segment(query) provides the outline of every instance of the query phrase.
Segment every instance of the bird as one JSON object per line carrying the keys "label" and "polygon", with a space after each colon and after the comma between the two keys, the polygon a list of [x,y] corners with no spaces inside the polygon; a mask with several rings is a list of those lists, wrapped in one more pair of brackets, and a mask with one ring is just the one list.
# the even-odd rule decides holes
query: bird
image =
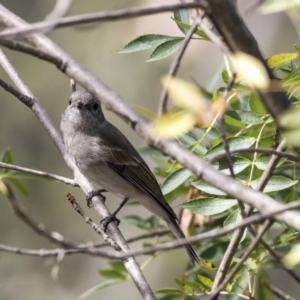
{"label": "bird", "polygon": [[[178,239],[185,239],[185,236],[179,225],[177,216],[165,199],[158,183],[155,177],[146,163],[128,139],[116,127],[106,120],[102,110],[100,101],[89,92],[84,91],[76,91],[72,93],[67,107],[63,113],[60,127],[63,135],[63,139],[68,153],[73,157],[77,166],[84,176],[102,189],[94,190],[87,194],[88,205],[94,195],[100,195],[105,191],[109,192],[123,199],[118,209],[107,218],[104,221],[105,230],[110,221],[119,221],[116,217],[116,215],[124,204],[130,199],[138,200],[142,205],[152,213],[165,221],[173,234]],[[188,255],[193,263],[199,263],[199,258],[190,244],[185,244],[184,247]]]}

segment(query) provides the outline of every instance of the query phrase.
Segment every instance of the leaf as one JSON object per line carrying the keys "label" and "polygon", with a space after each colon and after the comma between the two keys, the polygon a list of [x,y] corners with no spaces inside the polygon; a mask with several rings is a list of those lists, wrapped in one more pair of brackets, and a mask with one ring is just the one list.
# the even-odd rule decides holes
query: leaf
{"label": "leaf", "polygon": [[174,40],[175,39],[179,39],[169,36],[153,34],[149,34],[147,35],[143,35],[138,37],[126,44],[123,48],[116,51],[114,52],[117,53],[131,53],[146,50],[151,48],[156,47],[168,41]]}
{"label": "leaf", "polygon": [[168,295],[186,295],[186,292],[180,290],[175,288],[162,288],[164,289],[160,289],[155,292],[158,293]]}
{"label": "leaf", "polygon": [[265,107],[260,99],[256,94],[252,93],[250,94],[249,105],[251,110],[255,113],[259,115],[264,115],[266,114],[266,110]]}
{"label": "leaf", "polygon": [[137,227],[141,229],[149,231],[153,229],[152,224],[149,223],[149,219],[146,219],[146,220],[136,215],[128,215],[123,218],[127,223]]}
{"label": "leaf", "polygon": [[8,148],[4,150],[0,155],[0,161],[4,163],[10,164],[14,164],[15,163],[13,154],[10,148]]}
{"label": "leaf", "polygon": [[198,275],[198,280],[204,285],[208,288],[211,289],[213,285],[213,281],[208,277],[202,275]]}
{"label": "leaf", "polygon": [[[236,137],[230,138],[227,139],[230,151],[237,150],[243,148],[250,148],[255,142],[255,138],[251,137],[241,136],[240,137]],[[217,145],[212,147],[204,156],[205,158],[209,159],[217,155],[225,153],[225,151],[222,142],[221,142]]]}
{"label": "leaf", "polygon": [[[279,176],[275,175],[270,178],[264,190],[264,193],[268,193],[272,192],[279,191],[286,189],[297,184],[298,182],[298,180],[292,180],[288,178],[283,176]],[[256,189],[257,186],[260,180],[261,179],[255,179],[257,180],[253,180],[250,185],[251,185],[252,188]]]}
{"label": "leaf", "polygon": [[190,184],[195,187],[201,191],[208,194],[217,195],[226,195],[226,193],[204,182],[200,180],[201,181],[193,182]]}
{"label": "leaf", "polygon": [[217,271],[217,267],[212,263],[199,257],[202,267],[210,271]]}
{"label": "leaf", "polygon": [[[243,157],[232,157],[233,169],[235,175],[239,174],[241,172],[248,167],[251,163],[251,161],[250,160]],[[225,159],[223,159],[217,163],[214,163],[214,164],[223,174],[227,175],[231,175],[227,160]]]}
{"label": "leaf", "polygon": [[188,202],[182,203],[180,206],[184,208],[188,209],[195,213],[208,216],[211,215],[215,215],[223,212],[236,205],[237,205],[237,200],[233,199],[208,198],[198,198],[200,199],[195,199]]}
{"label": "leaf", "polygon": [[295,245],[294,245],[290,251],[283,257],[283,261],[287,268],[291,269],[300,264],[300,243],[299,243]]}
{"label": "leaf", "polygon": [[164,43],[163,43],[157,47],[156,48],[151,55],[147,62],[150,62],[166,58],[167,57],[174,53],[180,47],[183,40],[183,38],[173,38],[173,39]]}
{"label": "leaf", "polygon": [[107,278],[116,279],[120,279],[125,280],[127,277],[127,273],[126,273],[122,271],[107,269],[103,270],[101,270],[99,271],[100,275]]}
{"label": "leaf", "polygon": [[[209,37],[206,35],[204,31],[197,29],[196,29],[194,33],[195,34],[201,38],[201,39],[205,40],[210,41]],[[188,24],[184,23],[172,18],[173,20],[174,21],[175,21],[178,26],[179,27],[187,30],[188,31],[192,26]]]}
{"label": "leaf", "polygon": [[[188,11],[185,9],[181,9],[183,10],[175,10],[174,13],[174,19],[179,22],[189,25],[190,24],[190,20]],[[189,31],[188,30],[182,27],[181,27],[177,24],[179,29],[185,34]]]}
{"label": "leaf", "polygon": [[274,55],[267,59],[268,66],[271,68],[274,68],[278,66],[282,65],[291,61],[298,57],[298,53],[282,53]]}
{"label": "leaf", "polygon": [[166,113],[161,117],[154,121],[149,129],[153,135],[158,136],[165,138],[174,138],[191,130],[195,125],[196,121],[196,117],[194,114],[184,111],[180,111],[175,113]]}
{"label": "leaf", "polygon": [[207,111],[209,106],[208,102],[204,96],[200,91],[197,86],[186,81],[175,77],[170,78],[164,77],[162,81],[163,85],[167,90],[170,97],[178,107],[187,108],[196,113],[199,112]]}
{"label": "leaf", "polygon": [[[238,127],[244,127],[246,126],[243,124],[251,125],[255,124],[259,124],[263,123],[263,120],[256,114],[250,111],[244,110],[236,110],[234,111],[229,111],[225,114],[224,119],[226,122],[226,124]],[[232,120],[232,119],[239,122],[238,124],[233,123]],[[240,121],[243,125],[241,126],[240,126]]]}
{"label": "leaf", "polygon": [[270,281],[269,277],[267,273],[264,269],[260,269],[260,270],[256,279],[257,284],[255,285],[256,287],[256,294],[258,297],[258,299],[262,299],[267,300],[271,299],[271,296],[270,292],[263,283],[264,282],[270,283]]}
{"label": "leaf", "polygon": [[222,72],[222,78],[224,82],[224,83],[228,84],[229,83],[231,79],[229,75],[227,70],[223,69]]}
{"label": "leaf", "polygon": [[189,179],[192,174],[193,173],[189,170],[185,168],[182,168],[177,170],[167,177],[167,178],[162,185],[161,188],[163,195],[165,195],[171,192],[181,185],[182,184],[188,179]]}
{"label": "leaf", "polygon": [[[224,227],[231,224],[235,224],[239,222],[242,218],[239,207],[237,209],[232,212],[225,220],[223,224],[224,226]],[[246,231],[245,229],[243,236],[240,241],[240,244],[243,241],[246,236]],[[228,236],[231,239],[233,235],[233,233],[229,233]]]}
{"label": "leaf", "polygon": [[[266,169],[271,158],[271,156],[269,155],[265,155],[261,154],[263,155],[259,155],[254,162],[254,165],[260,170],[264,170]],[[288,158],[281,158],[279,162],[277,163],[276,168],[277,168],[284,163],[287,159]]]}
{"label": "leaf", "polygon": [[240,76],[246,81],[247,85],[253,88],[260,90],[265,90],[269,89],[271,82],[267,71],[265,67],[261,61],[253,56],[243,52],[236,52],[232,59],[232,63],[234,68],[238,74]]}
{"label": "leaf", "polygon": [[106,280],[104,281],[103,281],[89,289],[82,294],[80,295],[79,299],[83,299],[88,297],[96,292],[101,290],[112,285],[122,282],[121,280]]}
{"label": "leaf", "polygon": [[152,112],[152,111],[145,107],[138,105],[134,105],[134,108],[139,112],[151,120],[154,120],[156,118],[156,114]]}
{"label": "leaf", "polygon": [[29,194],[26,186],[23,182],[16,178],[10,178],[12,177],[8,178],[7,177],[7,181],[13,185],[16,189],[20,191],[23,195],[28,196]]}
{"label": "leaf", "polygon": [[300,5],[300,0],[279,0],[281,1],[275,0],[270,0],[266,2],[260,7],[260,12],[265,14],[279,12],[285,10],[287,10]]}

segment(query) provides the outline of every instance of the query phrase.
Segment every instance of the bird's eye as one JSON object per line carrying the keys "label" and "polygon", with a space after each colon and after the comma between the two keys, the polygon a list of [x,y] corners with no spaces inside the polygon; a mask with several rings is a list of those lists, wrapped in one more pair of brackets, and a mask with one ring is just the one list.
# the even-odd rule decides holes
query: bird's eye
{"label": "bird's eye", "polygon": [[69,103],[70,106],[72,102],[72,101],[70,98]]}
{"label": "bird's eye", "polygon": [[99,105],[96,101],[93,105],[93,110],[96,111],[98,110],[99,106]]}

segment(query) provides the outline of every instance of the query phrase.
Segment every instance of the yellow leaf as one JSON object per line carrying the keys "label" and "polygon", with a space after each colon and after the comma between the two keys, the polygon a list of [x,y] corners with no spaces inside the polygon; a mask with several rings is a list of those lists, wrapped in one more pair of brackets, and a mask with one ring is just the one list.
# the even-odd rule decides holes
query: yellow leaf
{"label": "yellow leaf", "polygon": [[164,77],[162,80],[163,85],[167,90],[170,97],[178,107],[187,108],[196,113],[207,110],[209,106],[209,102],[208,102],[203,94],[199,91],[198,87],[190,83],[178,78],[172,77],[173,78]]}
{"label": "yellow leaf", "polygon": [[0,193],[1,193],[6,196],[10,196],[11,194],[9,187],[0,179]]}
{"label": "yellow leaf", "polygon": [[283,260],[284,264],[290,269],[291,269],[300,264],[300,244],[297,244],[284,256]]}
{"label": "yellow leaf", "polygon": [[134,108],[139,112],[145,116],[152,120],[156,118],[155,112],[154,114],[151,110],[150,110],[145,107],[138,105],[134,105]]}
{"label": "yellow leaf", "polygon": [[183,111],[179,111],[181,112],[163,114],[164,115],[152,123],[150,130],[152,134],[157,135],[164,138],[174,138],[182,134],[187,132],[193,128],[196,122],[197,116],[189,112]]}
{"label": "yellow leaf", "polygon": [[242,77],[249,86],[256,89],[261,90],[265,90],[269,89],[271,82],[269,76],[265,67],[258,59],[250,55],[243,52],[237,52],[232,59],[232,63],[234,68],[240,77]]}
{"label": "yellow leaf", "polygon": [[268,65],[270,68],[274,68],[282,64],[290,61],[296,59],[294,58],[298,57],[298,53],[281,53],[271,56],[267,61]]}

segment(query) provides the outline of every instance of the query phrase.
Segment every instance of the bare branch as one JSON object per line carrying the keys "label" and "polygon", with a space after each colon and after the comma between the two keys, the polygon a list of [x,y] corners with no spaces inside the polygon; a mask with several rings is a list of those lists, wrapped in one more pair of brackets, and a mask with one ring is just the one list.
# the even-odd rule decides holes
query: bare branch
{"label": "bare branch", "polygon": [[78,185],[74,180],[64,177],[46,172],[40,171],[35,170],[18,166],[0,162],[0,168],[8,169],[23,172],[29,174],[31,174],[47,178],[56,180],[72,186],[78,187]]}
{"label": "bare branch", "polygon": [[277,287],[274,286],[265,281],[263,281],[262,284],[272,293],[279,299],[286,300],[296,300],[296,299],[285,293]]}
{"label": "bare branch", "polygon": [[218,299],[218,296],[221,291],[232,279],[246,260],[249,257],[260,241],[263,235],[267,230],[272,222],[270,220],[266,220],[265,222],[259,231],[255,238],[250,245],[247,250],[239,260],[239,262],[235,265],[227,276],[226,279],[221,282],[215,290],[211,293],[207,299],[208,300],[214,300]]}
{"label": "bare branch", "polygon": [[56,0],[56,3],[52,11],[46,16],[45,20],[49,20],[56,19],[60,18],[64,16],[68,13],[70,9],[72,4],[72,0]]}
{"label": "bare branch", "polygon": [[139,17],[149,15],[161,13],[172,11],[179,9],[190,8],[200,8],[205,9],[207,6],[207,2],[204,0],[199,0],[195,3],[175,4],[165,5],[159,6],[155,6],[140,8],[122,9],[118,10],[94,13],[68,17],[63,18],[54,20],[40,22],[24,26],[21,30],[20,28],[8,29],[5,30],[0,33],[0,37],[11,37],[15,36],[19,34],[26,35],[39,32],[46,32],[54,28],[58,28],[83,24],[86,24],[103,21],[112,21],[121,20],[129,18]]}
{"label": "bare branch", "polygon": [[68,193],[66,196],[68,200],[71,204],[75,211],[77,212],[84,218],[85,222],[93,228],[93,230],[103,237],[106,243],[108,243],[111,247],[117,251],[121,251],[121,249],[117,243],[112,239],[95,223],[94,223],[90,217],[86,215],[86,214],[79,204],[76,202],[75,197]]}

